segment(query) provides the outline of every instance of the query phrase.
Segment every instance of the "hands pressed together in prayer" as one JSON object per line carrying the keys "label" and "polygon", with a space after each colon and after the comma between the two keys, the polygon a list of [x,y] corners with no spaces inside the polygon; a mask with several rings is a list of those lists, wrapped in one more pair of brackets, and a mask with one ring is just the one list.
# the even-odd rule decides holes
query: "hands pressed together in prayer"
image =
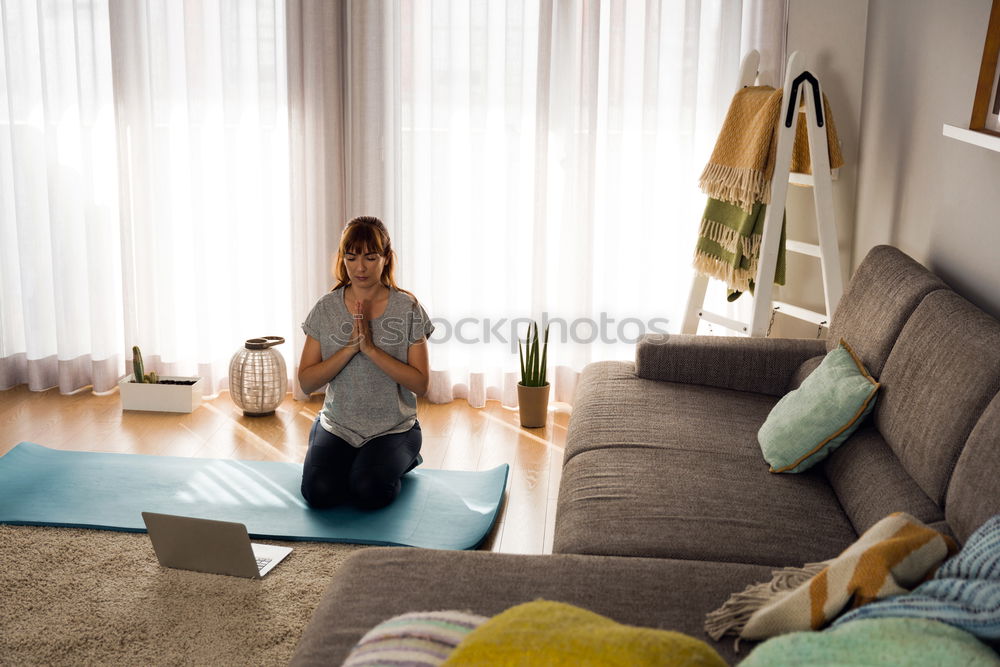
{"label": "hands pressed together in prayer", "polygon": [[349,346],[355,349],[355,352],[359,351],[369,356],[376,347],[372,341],[370,320],[367,316],[367,310],[365,302],[358,299],[352,312],[353,322],[352,340]]}

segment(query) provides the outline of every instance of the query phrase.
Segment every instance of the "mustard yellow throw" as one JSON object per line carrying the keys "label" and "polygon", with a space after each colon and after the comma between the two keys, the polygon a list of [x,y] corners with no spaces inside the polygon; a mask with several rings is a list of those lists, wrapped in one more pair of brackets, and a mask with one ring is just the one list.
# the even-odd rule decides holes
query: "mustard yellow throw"
{"label": "mustard yellow throw", "polygon": [[444,665],[539,666],[618,666],[625,667],[653,665],[725,666],[725,662],[714,650],[702,641],[676,632],[624,625],[592,612],[565,603],[537,600],[513,607],[492,618],[471,632],[450,655]]}
{"label": "mustard yellow throw", "polygon": [[[783,91],[766,86],[744,87],[734,95],[711,157],[700,178],[700,187],[710,197],[734,204],[747,211],[751,210],[754,203],[770,203],[770,182],[774,171],[777,145],[776,130],[778,126]],[[790,171],[798,173],[812,173],[805,119],[801,118],[797,124]],[[823,100],[830,166],[835,169],[843,165],[843,159],[828,100],[824,94]]]}

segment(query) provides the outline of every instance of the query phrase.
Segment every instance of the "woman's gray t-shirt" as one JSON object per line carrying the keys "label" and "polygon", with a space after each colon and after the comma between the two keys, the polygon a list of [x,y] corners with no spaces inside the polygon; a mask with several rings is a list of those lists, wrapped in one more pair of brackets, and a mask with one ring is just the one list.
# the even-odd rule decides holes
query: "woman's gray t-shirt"
{"label": "woman's gray t-shirt", "polygon": [[[380,369],[364,354],[359,351],[327,386],[324,405],[320,414],[320,424],[324,429],[358,448],[376,436],[407,431],[414,425],[416,418],[416,396],[412,391],[398,384]],[[384,313],[370,322],[374,344],[403,363],[407,363],[409,346],[430,335],[435,329],[422,306],[407,294],[391,288]],[[320,342],[322,359],[326,360],[350,341],[354,318],[344,302],[344,288],[339,288],[321,297],[302,325],[303,332]]]}

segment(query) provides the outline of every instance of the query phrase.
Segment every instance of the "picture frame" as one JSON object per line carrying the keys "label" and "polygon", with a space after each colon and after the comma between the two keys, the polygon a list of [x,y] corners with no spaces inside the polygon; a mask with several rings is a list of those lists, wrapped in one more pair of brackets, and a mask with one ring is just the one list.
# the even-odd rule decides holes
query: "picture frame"
{"label": "picture frame", "polygon": [[993,0],[983,50],[982,58],[970,122],[969,129],[993,135],[1000,136],[1000,0]]}

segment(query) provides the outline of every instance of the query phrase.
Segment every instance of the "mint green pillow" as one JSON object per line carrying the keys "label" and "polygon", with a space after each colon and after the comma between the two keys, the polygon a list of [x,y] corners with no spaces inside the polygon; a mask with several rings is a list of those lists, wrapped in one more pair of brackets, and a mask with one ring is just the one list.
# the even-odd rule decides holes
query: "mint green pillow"
{"label": "mint green pillow", "polygon": [[828,353],[822,362],[802,383],[799,388],[788,393],[776,404],[759,430],[758,437],[764,458],[770,465],[770,472],[803,472],[825,458],[849,437],[874,407],[879,384],[868,372],[848,344],[842,339],[839,346]]}

